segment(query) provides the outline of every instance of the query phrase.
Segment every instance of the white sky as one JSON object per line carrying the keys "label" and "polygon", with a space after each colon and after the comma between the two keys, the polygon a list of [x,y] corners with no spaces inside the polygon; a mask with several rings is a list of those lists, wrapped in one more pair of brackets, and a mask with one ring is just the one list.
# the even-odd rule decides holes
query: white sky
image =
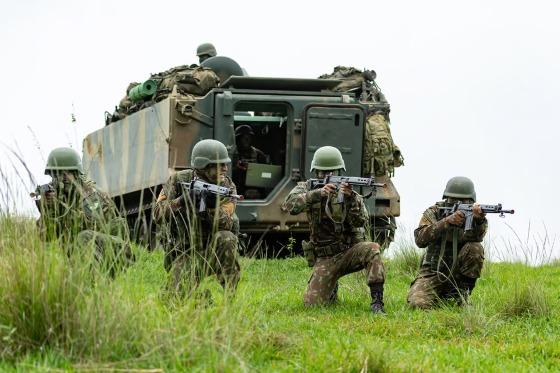
{"label": "white sky", "polygon": [[[555,217],[560,206],[555,194],[560,184],[558,173],[559,122],[555,110],[560,98],[560,7],[551,1],[472,1],[468,2],[442,1],[283,1],[279,2],[249,1],[149,1],[10,1],[4,0],[0,17],[0,106],[0,165],[5,173],[11,168],[5,146],[18,147],[32,173],[41,181],[49,180],[42,174],[47,153],[54,147],[71,145],[80,151],[82,137],[103,126],[103,111],[112,111],[130,81],[142,81],[151,74],[176,65],[196,62],[195,49],[200,42],[213,41],[220,54],[234,58],[253,76],[316,77],[341,64],[377,70],[377,81],[390,101],[393,136],[405,155],[405,167],[398,169],[395,182],[401,194],[402,212],[400,223],[411,233],[424,209],[440,198],[446,181],[457,174],[473,178],[480,203],[503,203],[505,208],[516,208],[516,214],[505,219],[490,216],[490,236],[499,247],[503,240],[516,240],[506,223],[525,239],[530,222],[530,234],[538,243],[547,230],[551,239],[560,232],[560,221]],[[71,124],[71,113],[76,114],[77,124]],[[560,245],[556,245],[554,255],[560,256]],[[17,190],[23,198],[28,191]],[[26,209],[32,209],[26,197]]]}

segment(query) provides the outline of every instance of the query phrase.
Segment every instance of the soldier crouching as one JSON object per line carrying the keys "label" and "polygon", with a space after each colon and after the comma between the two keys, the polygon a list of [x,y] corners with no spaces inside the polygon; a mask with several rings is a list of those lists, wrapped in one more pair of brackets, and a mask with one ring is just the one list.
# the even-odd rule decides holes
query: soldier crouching
{"label": "soldier crouching", "polygon": [[449,180],[443,194],[444,201],[437,203],[425,211],[420,221],[419,226],[414,233],[417,246],[421,248],[427,248],[421,263],[419,273],[411,285],[407,301],[412,307],[425,309],[433,307],[441,300],[453,300],[461,306],[466,303],[475,286],[476,281],[480,277],[484,260],[484,250],[481,243],[487,230],[487,222],[485,215],[476,203],[473,207],[473,229],[466,232],[462,227],[465,221],[465,214],[461,211],[457,211],[448,216],[443,216],[443,208],[451,206],[457,202],[473,204],[476,200],[474,185],[471,180],[465,177],[455,177]]}
{"label": "soldier crouching", "polygon": [[36,205],[41,215],[37,223],[41,237],[45,241],[59,240],[69,256],[76,249],[89,259],[94,258],[107,273],[113,277],[121,270],[134,262],[134,255],[129,244],[129,233],[125,218],[121,217],[114,203],[107,194],[99,190],[93,182],[84,175],[81,158],[74,149],[62,147],[52,150],[48,157],[45,173],[53,178],[50,183],[40,186],[32,195],[35,199]]}
{"label": "soldier crouching", "polygon": [[240,274],[240,268],[237,257],[238,239],[234,233],[236,200],[229,197],[219,198],[210,194],[204,198],[204,208],[200,209],[201,200],[189,193],[184,185],[196,179],[229,188],[235,193],[235,185],[227,175],[228,165],[231,161],[226,148],[221,142],[214,140],[202,140],[193,147],[191,159],[192,169],[183,170],[171,176],[163,188],[158,198],[154,212],[154,220],[164,228],[168,240],[165,250],[165,269],[171,273],[169,285],[170,290],[177,293],[190,296],[204,277],[215,274],[223,288],[228,292],[236,289]]}
{"label": "soldier crouching", "polygon": [[[363,269],[367,269],[367,282],[372,297],[371,310],[375,313],[384,313],[383,292],[385,273],[378,243],[365,241],[365,228],[369,218],[363,199],[350,185],[343,183],[340,188],[344,196],[342,204],[337,201],[336,185],[328,184],[319,189],[311,190],[307,182],[301,182],[290,192],[281,208],[293,215],[306,211],[310,227],[310,241],[302,243],[309,265],[313,267],[313,272],[304,295],[304,302],[306,306],[331,304],[337,299],[338,279],[346,275]],[[339,173],[346,168],[340,150],[330,146],[323,146],[315,152],[310,169],[319,178]]]}

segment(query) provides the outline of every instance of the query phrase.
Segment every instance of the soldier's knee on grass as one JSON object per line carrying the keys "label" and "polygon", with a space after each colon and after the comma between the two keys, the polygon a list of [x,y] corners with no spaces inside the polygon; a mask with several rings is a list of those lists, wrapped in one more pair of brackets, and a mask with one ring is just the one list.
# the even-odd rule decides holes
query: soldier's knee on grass
{"label": "soldier's knee on grass", "polygon": [[238,242],[237,236],[233,233],[230,231],[218,231],[216,234],[216,241],[219,246],[225,245],[229,247],[232,246],[236,246]]}
{"label": "soldier's knee on grass", "polygon": [[434,303],[432,299],[428,297],[423,296],[423,295],[411,292],[410,291],[407,298],[407,302],[409,306],[413,308],[424,309],[428,309],[433,307]]}

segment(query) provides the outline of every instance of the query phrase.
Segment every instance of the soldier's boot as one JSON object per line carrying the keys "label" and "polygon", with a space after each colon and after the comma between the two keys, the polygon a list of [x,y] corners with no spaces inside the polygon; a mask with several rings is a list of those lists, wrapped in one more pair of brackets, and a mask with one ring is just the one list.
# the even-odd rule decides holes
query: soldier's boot
{"label": "soldier's boot", "polygon": [[371,310],[375,314],[386,314],[385,309],[384,311],[383,294],[383,284],[377,284],[370,286],[370,292],[372,301],[370,305]]}
{"label": "soldier's boot", "polygon": [[336,303],[338,300],[338,285],[339,287],[338,281],[337,281],[329,298],[329,304]]}

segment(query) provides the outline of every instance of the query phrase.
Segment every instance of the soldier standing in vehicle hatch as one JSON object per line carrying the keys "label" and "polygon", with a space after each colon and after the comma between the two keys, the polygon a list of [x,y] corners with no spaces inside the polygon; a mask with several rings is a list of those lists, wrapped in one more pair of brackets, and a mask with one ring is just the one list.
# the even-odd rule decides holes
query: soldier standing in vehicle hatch
{"label": "soldier standing in vehicle hatch", "polygon": [[[369,220],[369,216],[362,198],[350,185],[343,183],[340,188],[345,197],[343,203],[337,203],[336,185],[328,184],[319,189],[310,190],[307,182],[301,182],[290,192],[281,208],[293,215],[306,212],[310,226],[310,241],[301,243],[309,264],[314,267],[304,295],[304,302],[306,306],[331,304],[336,300],[338,279],[346,275],[363,269],[367,269],[367,283],[370,289],[372,313],[384,314],[383,292],[385,272],[381,257],[379,245],[365,240],[365,227]],[[311,166],[311,172],[315,172],[316,178],[322,178],[329,174],[336,175],[346,168],[340,150],[330,146],[325,146],[318,149],[314,154]]]}
{"label": "soldier standing in vehicle hatch", "polygon": [[213,44],[209,43],[202,43],[204,44],[200,44],[197,48],[197,56],[199,59],[199,63],[203,62],[207,59],[212,57],[216,57],[217,53],[216,49]]}
{"label": "soldier standing in vehicle hatch", "polygon": [[415,240],[418,247],[427,249],[422,261],[418,275],[411,285],[408,295],[408,302],[412,307],[425,309],[433,307],[440,300],[453,299],[460,305],[465,304],[474,287],[477,280],[480,276],[484,260],[484,249],[481,243],[487,231],[487,220],[479,205],[475,204],[473,208],[473,229],[465,233],[462,227],[465,221],[465,215],[461,210],[443,218],[440,207],[451,206],[457,202],[473,204],[477,199],[473,182],[465,177],[453,177],[448,182],[443,194],[444,201],[436,203],[424,212],[418,227],[414,232]]}

